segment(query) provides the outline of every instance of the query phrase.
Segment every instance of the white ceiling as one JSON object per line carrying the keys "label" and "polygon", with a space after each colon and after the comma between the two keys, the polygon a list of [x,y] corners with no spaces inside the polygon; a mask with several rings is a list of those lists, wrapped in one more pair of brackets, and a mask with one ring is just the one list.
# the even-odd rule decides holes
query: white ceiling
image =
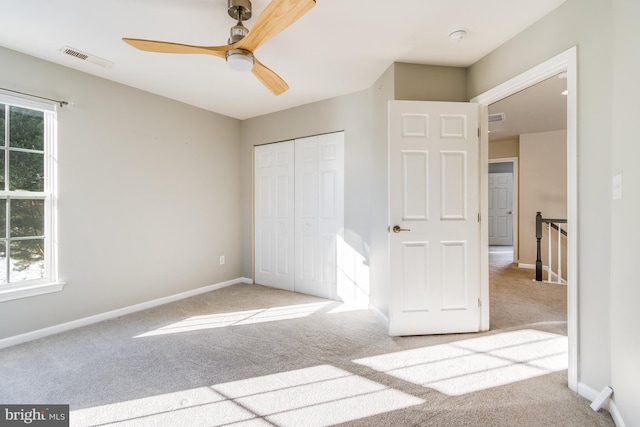
{"label": "white ceiling", "polygon": [[[222,59],[206,55],[178,55],[141,52],[121,41],[122,37],[150,39],[197,45],[225,45],[230,27],[236,23],[226,14],[228,0],[0,0],[0,45],[27,54],[235,118],[244,119],[366,89],[394,62],[455,66],[469,66],[560,5],[566,0],[318,0],[317,5],[285,31],[268,41],[255,52],[257,58],[287,81],[291,89],[276,98],[249,73],[233,72]],[[115,63],[112,67],[106,68],[71,57],[60,52],[65,45]],[[249,28],[270,0],[253,0],[253,18],[244,24]],[[461,28],[467,30],[467,37],[458,43],[449,42],[449,32]]]}
{"label": "white ceiling", "polygon": [[489,106],[489,114],[505,113],[505,121],[489,123],[489,141],[511,138],[523,134],[563,130],[567,130],[567,96],[562,94],[567,88],[567,80],[559,75],[547,79],[535,85],[494,103]]}

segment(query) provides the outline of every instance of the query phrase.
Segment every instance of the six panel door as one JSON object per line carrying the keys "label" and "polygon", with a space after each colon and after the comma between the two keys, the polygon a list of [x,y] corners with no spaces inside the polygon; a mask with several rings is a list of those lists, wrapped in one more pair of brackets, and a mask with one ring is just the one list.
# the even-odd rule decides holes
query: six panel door
{"label": "six panel door", "polygon": [[513,173],[490,173],[488,180],[488,233],[490,245],[513,245]]}
{"label": "six panel door", "polygon": [[281,143],[256,146],[254,151],[255,221],[255,282],[259,284],[294,291],[294,145],[294,141],[286,141]]}
{"label": "six panel door", "polygon": [[480,234],[478,172],[479,168],[478,109],[476,104],[439,102],[391,101],[389,107],[389,212],[390,282],[389,334],[393,336],[466,332],[479,331],[480,258],[479,243]]}

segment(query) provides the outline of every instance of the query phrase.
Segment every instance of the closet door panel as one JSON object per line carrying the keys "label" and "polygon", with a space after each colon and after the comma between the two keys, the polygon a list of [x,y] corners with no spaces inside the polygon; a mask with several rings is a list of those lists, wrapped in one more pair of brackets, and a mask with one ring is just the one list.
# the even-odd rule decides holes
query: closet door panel
{"label": "closet door panel", "polygon": [[254,202],[255,210],[254,214],[255,220],[255,282],[259,284],[294,291],[294,285],[294,190],[294,141],[286,141],[281,143],[256,146],[254,150],[255,178],[255,198]]}
{"label": "closet door panel", "polygon": [[344,218],[344,150],[343,133],[335,133],[299,139],[295,140],[296,164],[296,274],[295,287],[296,291],[332,299],[338,299],[337,290],[337,247],[337,235],[342,232]]}
{"label": "closet door panel", "polygon": [[318,260],[320,264],[319,269],[322,273],[316,286],[326,298],[341,299],[337,292],[337,237],[343,235],[344,231],[344,132],[321,135],[318,138],[318,160],[319,188],[318,225],[319,255]]}
{"label": "closet door panel", "polygon": [[295,140],[295,219],[296,237],[295,288],[297,292],[318,295],[316,288],[318,265],[317,219],[318,203],[317,137],[309,137]]}

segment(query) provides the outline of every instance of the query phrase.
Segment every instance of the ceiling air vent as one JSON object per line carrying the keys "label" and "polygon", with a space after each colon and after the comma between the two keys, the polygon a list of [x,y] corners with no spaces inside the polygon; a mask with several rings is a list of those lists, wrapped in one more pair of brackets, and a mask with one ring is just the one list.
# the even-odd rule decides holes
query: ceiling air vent
{"label": "ceiling air vent", "polygon": [[507,118],[506,117],[505,113],[496,113],[494,114],[490,114],[488,117],[488,122],[500,122],[505,120]]}
{"label": "ceiling air vent", "polygon": [[110,61],[104,59],[68,46],[64,46],[64,47],[60,49],[60,52],[78,59],[98,65],[105,68],[110,68],[114,63]]}

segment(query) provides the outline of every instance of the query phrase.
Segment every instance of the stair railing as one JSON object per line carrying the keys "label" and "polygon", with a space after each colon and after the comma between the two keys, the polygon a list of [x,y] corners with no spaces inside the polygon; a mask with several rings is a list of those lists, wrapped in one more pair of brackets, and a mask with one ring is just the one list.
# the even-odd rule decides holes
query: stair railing
{"label": "stair railing", "polygon": [[567,219],[557,219],[543,218],[540,211],[536,213],[536,236],[537,244],[536,271],[536,281],[542,281],[542,273],[543,269],[541,252],[542,224],[545,223],[548,225],[548,281],[551,282],[552,262],[552,245],[551,230],[554,229],[558,231],[557,246],[558,262],[556,283],[561,283],[562,277],[562,257],[561,242],[562,236],[567,237],[567,231],[562,228],[562,224],[567,224]]}

